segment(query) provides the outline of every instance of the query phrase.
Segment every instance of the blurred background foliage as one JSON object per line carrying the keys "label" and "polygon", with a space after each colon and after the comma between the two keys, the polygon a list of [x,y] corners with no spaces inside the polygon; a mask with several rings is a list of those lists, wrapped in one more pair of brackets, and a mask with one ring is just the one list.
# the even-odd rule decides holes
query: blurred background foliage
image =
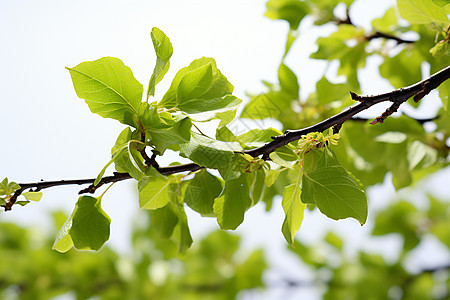
{"label": "blurred background foliage", "polygon": [[414,205],[403,199],[394,200],[390,205],[371,216],[375,221],[371,234],[374,241],[381,242],[394,236],[402,241],[401,246],[385,249],[389,257],[376,251],[358,250],[350,255],[344,239],[330,231],[320,242],[309,244],[296,240],[294,247],[286,246],[313,276],[309,279],[282,276],[282,282],[270,281],[264,274],[270,266],[262,249],[244,252],[240,248],[240,237],[225,231],[214,231],[199,241],[183,255],[179,255],[176,243],[159,237],[151,225],[150,214],[143,212],[137,218],[132,240],[133,253],[118,253],[106,246],[99,252],[72,250],[64,254],[51,250],[57,231],[67,217],[59,212],[53,213],[55,225],[53,231],[43,231],[33,227],[22,227],[16,224],[0,223],[0,256],[2,260],[0,267],[0,299],[237,299],[252,299],[272,288],[283,288],[289,294],[304,288],[314,288],[323,293],[323,299],[450,299],[450,264],[410,268],[411,253],[419,248],[424,239],[434,239],[440,246],[440,251],[450,253],[450,203],[428,195],[424,205]]}

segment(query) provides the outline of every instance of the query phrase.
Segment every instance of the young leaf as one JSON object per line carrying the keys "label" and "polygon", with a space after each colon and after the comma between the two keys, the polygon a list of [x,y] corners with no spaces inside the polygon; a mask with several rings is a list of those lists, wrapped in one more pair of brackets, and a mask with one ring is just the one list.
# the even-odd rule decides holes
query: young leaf
{"label": "young leaf", "polygon": [[285,213],[285,218],[283,222],[282,228],[282,232],[287,242],[292,245],[294,244],[294,236],[298,231],[302,222],[304,209],[306,208],[306,204],[302,203],[300,197],[301,195],[300,184],[302,176],[302,171],[300,167],[297,167],[296,171],[297,175],[296,178],[295,183],[285,187],[283,195],[282,202],[283,209]]}
{"label": "young leaf", "polygon": [[[145,129],[164,129],[172,127],[169,121],[163,120],[157,110],[156,102],[151,103],[149,104],[145,102],[141,102],[138,112],[139,118],[142,124]],[[169,114],[172,119],[174,118]]]}
{"label": "young leaf", "polygon": [[128,126],[120,133],[115,145],[112,149],[111,151],[112,153],[112,157],[110,161],[105,165],[99,173],[94,182],[94,186],[98,184],[101,180],[106,170],[112,163],[116,161],[119,156],[122,152],[122,151],[126,150],[129,142],[131,138],[131,130]]}
{"label": "young leaf", "polygon": [[106,118],[111,118],[119,121],[122,123],[136,127],[137,126],[133,116],[138,114],[138,109],[142,98],[143,86],[137,81],[128,67],[124,65],[122,61],[117,58],[111,57],[105,57],[97,60],[81,63],[73,68],[68,68],[78,97],[84,99],[92,112]]}
{"label": "young leaf", "polygon": [[245,174],[238,178],[225,181],[225,186],[220,196],[216,198],[213,207],[218,223],[222,229],[229,229],[234,230],[243,222],[245,211],[250,207],[252,202],[249,196],[249,188]]}
{"label": "young leaf", "polygon": [[402,17],[412,24],[422,24],[435,23],[442,27],[448,26],[449,21],[446,15],[446,12],[444,8],[437,5],[432,1],[428,0],[398,0],[397,3],[400,14]]}
{"label": "young leaf", "polygon": [[298,27],[301,21],[310,11],[310,10],[306,2],[301,1],[283,0],[271,0],[266,3],[267,9],[265,16],[273,20],[282,19],[288,21],[292,30],[296,30]]}
{"label": "young leaf", "polygon": [[278,70],[278,77],[280,84],[282,90],[288,94],[294,99],[296,99],[299,97],[299,93],[300,89],[297,77],[294,72],[287,67],[284,63],[281,63]]}
{"label": "young leaf", "polygon": [[146,176],[141,179],[138,184],[139,194],[139,204],[142,209],[148,209],[152,210],[160,208],[165,206],[170,200],[169,187],[173,180],[163,176],[153,175],[155,176]]}
{"label": "young leaf", "polygon": [[219,178],[215,177],[205,170],[201,170],[189,183],[186,190],[185,195],[184,201],[190,208],[199,213],[203,216],[209,216],[213,215],[213,209],[214,199],[218,197],[222,190],[222,184]]}
{"label": "young leaf", "polygon": [[302,222],[303,218],[303,214],[307,204],[302,203],[301,198],[300,200],[301,191],[299,186],[299,182],[285,187],[283,195],[282,202],[283,209],[285,213],[285,218],[283,222],[282,228],[282,232],[287,242],[292,245],[294,244],[294,236],[298,231]]}
{"label": "young leaf", "polygon": [[64,253],[71,249],[74,245],[71,237],[69,234],[69,230],[72,225],[72,223],[73,213],[66,221],[58,233],[54,245],[53,243],[52,249],[62,253]]}
{"label": "young leaf", "polygon": [[293,99],[288,94],[281,92],[270,92],[265,94],[261,94],[251,97],[250,101],[244,108],[241,114],[241,118],[256,119],[261,119],[272,118],[277,119],[282,113],[284,109],[288,109]]}
{"label": "young leaf", "polygon": [[143,163],[143,159],[140,153],[136,148],[137,141],[132,138],[136,138],[137,132],[132,132],[128,126],[120,133],[117,139],[115,144],[111,150],[112,158],[110,162],[105,166],[97,177],[95,183],[96,184],[100,181],[106,169],[110,163],[114,162],[115,164],[116,171],[120,173],[129,173],[134,179],[139,180],[144,177],[144,173],[145,167]]}
{"label": "young leaf", "polygon": [[293,168],[294,164],[299,160],[299,156],[290,148],[286,145],[277,149],[273,152],[269,154],[269,156],[272,160],[275,163],[281,166],[289,168]]}
{"label": "young leaf", "polygon": [[109,238],[110,232],[110,217],[101,209],[101,198],[96,198],[89,196],[81,196],[78,201],[72,214],[67,220],[59,232],[52,249],[61,252],[66,252],[74,246],[78,249],[83,250],[99,250]]}
{"label": "young leaf", "polygon": [[171,237],[176,226],[178,222],[178,217],[176,213],[176,208],[174,204],[169,202],[163,207],[159,208],[155,210],[150,211],[151,219],[151,225],[158,233],[161,238],[166,238],[166,239]]}
{"label": "young leaf", "polygon": [[283,134],[282,132],[274,128],[270,127],[266,129],[253,129],[242,134],[237,137],[237,139],[248,146],[254,147],[258,147],[263,145],[264,144],[273,140],[272,138],[273,136],[277,136]]}
{"label": "young leaf", "polygon": [[242,100],[232,95],[223,95],[225,96],[209,99],[194,99],[180,103],[177,107],[181,110],[187,113],[192,115],[193,118],[199,121],[208,121],[214,118],[221,119],[220,113],[226,112],[230,110],[236,110],[242,102]]}
{"label": "young leaf", "polygon": [[230,163],[234,156],[234,152],[243,151],[239,143],[231,142],[224,142],[215,140],[193,132],[189,143],[181,145],[180,155],[181,155],[190,159],[194,162],[202,166],[215,169],[227,166]]}
{"label": "young leaf", "polygon": [[170,59],[173,52],[173,48],[171,43],[169,39],[159,28],[153,27],[151,32],[151,36],[157,59],[155,67],[152,75],[150,80],[147,92],[147,99],[150,96],[154,96],[155,92],[155,87],[157,83],[159,83],[167,72],[170,66]]}
{"label": "young leaf", "polygon": [[68,232],[73,242],[75,248],[82,250],[99,250],[109,238],[110,234],[110,226],[111,220],[101,207],[101,198],[96,198],[89,196],[81,196],[78,200],[71,218],[72,218],[71,226]]}
{"label": "young leaf", "polygon": [[265,188],[265,173],[263,169],[261,168],[249,174],[247,174],[247,180],[250,193],[250,197],[252,201],[252,206],[258,203],[262,196],[263,192]]}
{"label": "young leaf", "polygon": [[301,199],[303,203],[315,204],[323,214],[335,220],[353,217],[362,224],[366,223],[367,215],[367,198],[364,191],[354,179],[338,162],[333,152],[329,149],[325,147],[313,171],[304,174],[302,182],[302,190]]}
{"label": "young leaf", "polygon": [[20,185],[14,182],[8,182],[8,178],[4,178],[4,179],[0,184],[0,195],[8,195],[13,194],[16,190],[20,189]]}
{"label": "young leaf", "polygon": [[176,121],[171,127],[164,129],[149,129],[148,131],[151,137],[151,142],[155,145],[155,150],[162,154],[169,146],[173,145],[177,145],[189,142],[191,134],[191,129],[192,123],[189,117],[183,116],[180,115],[181,119]]}
{"label": "young leaf", "polygon": [[37,202],[41,200],[42,196],[42,192],[25,192],[21,194],[29,201],[35,201]]}
{"label": "young leaf", "polygon": [[228,81],[225,76],[221,74],[217,67],[214,59],[203,57],[192,62],[189,66],[182,69],[176,74],[169,89],[166,93],[163,98],[158,104],[159,107],[171,108],[175,107],[187,113],[197,113],[226,108],[224,107],[235,106],[232,102],[236,99],[224,97],[231,94],[233,90],[233,86]]}
{"label": "young leaf", "polygon": [[422,169],[428,167],[432,165],[437,161],[438,157],[438,151],[435,149],[422,143],[422,142],[416,140],[411,143],[408,147],[407,152],[407,157],[409,168],[410,170],[417,169]]}

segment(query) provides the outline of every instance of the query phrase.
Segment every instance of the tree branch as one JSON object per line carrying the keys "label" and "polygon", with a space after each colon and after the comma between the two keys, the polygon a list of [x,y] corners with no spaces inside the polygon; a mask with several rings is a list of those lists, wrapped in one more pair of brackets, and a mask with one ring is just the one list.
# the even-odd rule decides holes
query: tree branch
{"label": "tree branch", "polygon": [[403,44],[403,43],[407,44],[411,44],[415,42],[416,41],[410,40],[406,40],[395,36],[390,34],[384,33],[377,31],[376,30],[373,34],[366,36],[366,38],[369,42],[370,41],[377,38],[382,38],[395,41],[398,44]]}
{"label": "tree branch", "polygon": [[[438,87],[441,83],[450,78],[450,65],[444,69],[436,73],[428,78],[408,87],[398,89],[390,92],[377,95],[365,96],[360,96],[350,91],[352,99],[360,102],[360,103],[342,112],[312,126],[298,130],[287,130],[283,135],[272,137],[273,141],[258,148],[244,151],[244,153],[251,155],[255,157],[261,155],[267,155],[281,147],[299,139],[303,136],[311,132],[322,132],[331,127],[342,124],[347,120],[351,118],[358,113],[367,109],[376,104],[388,101],[393,102],[393,105],[399,106],[413,96],[416,103],[432,90]],[[383,114],[380,118],[387,118]]]}
{"label": "tree branch", "polygon": [[[390,92],[377,95],[361,96],[350,91],[352,99],[360,103],[342,112],[316,124],[306,128],[297,130],[288,130],[282,135],[272,137],[273,141],[266,144],[260,147],[248,150],[244,150],[243,153],[256,157],[262,155],[262,159],[268,159],[270,153],[281,147],[299,139],[303,136],[311,132],[322,132],[329,128],[333,127],[338,130],[342,124],[360,112],[365,110],[376,104],[388,101],[393,103],[391,107],[381,116],[375,119],[371,124],[381,123],[396,109],[410,98],[414,96],[414,101],[418,102],[421,99],[432,90],[437,88],[440,84],[450,78],[450,65],[428,78],[408,87],[398,89]],[[94,186],[95,178],[89,179],[49,181],[44,181],[33,183],[18,183],[22,187],[15,192],[8,203],[4,205],[5,211],[10,210],[20,195],[27,189],[35,189],[32,191],[38,191],[47,188],[64,185],[76,185],[91,184],[88,188],[81,190],[80,193],[94,193],[96,189],[105,184],[116,182],[132,178],[128,173],[114,173],[114,175],[102,178],[98,185]],[[155,154],[150,158],[145,154],[146,162],[153,166],[157,171],[163,175],[167,175],[179,173],[187,171],[193,172],[205,168],[194,163],[183,164],[164,167],[160,167],[155,160]]]}
{"label": "tree branch", "polygon": [[[376,31],[370,35],[366,35],[365,38],[368,41],[370,41],[377,38],[382,38],[395,41],[398,44],[404,44],[402,43],[408,44],[415,43],[415,41],[411,40],[406,40],[395,36],[391,34]],[[346,13],[346,17],[345,19],[339,18],[334,18],[333,21],[336,25],[351,25],[355,27],[357,27],[353,22],[351,18],[350,17],[350,13],[348,8],[347,7]]]}

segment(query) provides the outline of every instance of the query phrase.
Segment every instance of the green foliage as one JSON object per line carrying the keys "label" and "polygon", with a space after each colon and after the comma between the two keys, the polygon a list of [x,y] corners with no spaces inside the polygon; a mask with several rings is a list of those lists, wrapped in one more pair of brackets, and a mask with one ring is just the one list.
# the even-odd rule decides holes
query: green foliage
{"label": "green foliage", "polygon": [[111,118],[128,125],[135,126],[135,117],[138,113],[139,105],[142,99],[143,87],[134,77],[131,70],[123,64],[121,60],[111,57],[105,57],[95,61],[82,63],[72,68],[68,68],[78,97],[84,99],[92,112],[98,114],[103,117]]}
{"label": "green foliage", "polygon": [[203,170],[198,173],[195,176],[188,184],[186,189],[184,201],[190,208],[199,213],[203,216],[209,216],[213,215],[213,209],[214,201],[220,194],[222,190],[222,184],[220,179],[212,175],[205,170]]}
{"label": "green foliage", "polygon": [[[88,299],[93,298],[110,299],[232,299],[243,290],[263,287],[262,274],[267,268],[262,250],[256,250],[238,258],[236,254],[240,249],[239,237],[223,232],[213,232],[203,238],[179,261],[174,261],[176,245],[169,240],[159,238],[153,227],[141,231],[142,226],[133,230],[133,255],[119,253],[106,246],[100,252],[86,251],[70,251],[63,254],[50,250],[53,237],[51,231],[39,230],[35,227],[24,227],[4,222],[0,224],[0,256],[4,258],[0,266],[0,299],[51,299],[55,297],[73,297],[77,299]],[[156,222],[154,217],[147,214],[139,214],[138,223]],[[54,213],[55,224],[59,225],[61,219],[66,217],[61,213]],[[179,268],[181,262],[183,267]]]}
{"label": "green foliage", "polygon": [[155,92],[155,87],[157,83],[159,83],[167,72],[170,66],[170,59],[173,52],[173,48],[171,43],[168,37],[158,28],[154,27],[151,32],[151,36],[157,59],[155,67],[152,75],[150,80],[147,92],[147,97],[154,96]]}
{"label": "green foliage", "polygon": [[81,196],[78,201],[72,214],[67,220],[58,234],[57,238],[52,248],[60,252],[65,252],[69,250],[73,247],[80,250],[99,250],[109,238],[110,232],[110,224],[111,220],[107,214],[101,209],[101,201],[102,197]]}
{"label": "green foliage", "polygon": [[249,190],[248,183],[246,179],[247,174],[243,174],[239,178],[226,180],[225,183],[224,188],[220,196],[214,200],[214,213],[221,228],[224,229],[235,229],[243,222],[245,211],[250,207],[252,202],[249,196]]}
{"label": "green foliage", "polygon": [[362,225],[366,222],[368,209],[367,198],[362,188],[355,180],[338,162],[333,152],[326,147],[320,155],[317,163],[311,171],[304,174],[304,178],[302,182],[302,194],[301,199],[303,203],[315,204],[322,213],[335,220],[351,217],[359,221]]}
{"label": "green foliage", "polygon": [[309,12],[309,8],[304,2],[295,0],[271,0],[266,3],[267,9],[265,14],[268,18],[276,20],[277,19],[282,19],[288,21],[290,25],[291,29],[297,29],[301,21]]}
{"label": "green foliage", "polygon": [[426,24],[433,23],[439,26],[448,26],[449,20],[447,16],[448,10],[445,9],[432,1],[426,0],[398,0],[397,3],[401,16],[412,24]]}
{"label": "green foliage", "polygon": [[[397,201],[376,212],[375,225],[372,234],[371,242],[383,243],[385,238],[392,238],[393,232],[404,241],[403,246],[398,252],[394,249],[389,249],[389,254],[395,257],[388,260],[378,254],[375,250],[367,248],[360,249],[357,254],[350,257],[344,251],[346,243],[333,232],[329,232],[323,240],[316,244],[306,244],[296,241],[293,247],[288,248],[315,273],[315,282],[322,282],[325,289],[322,299],[447,299],[450,291],[448,276],[449,272],[449,266],[409,270],[411,262],[411,250],[416,249],[423,237],[434,233],[436,224],[449,216],[450,203],[429,196],[429,207],[422,208],[415,206],[404,200]],[[440,278],[438,274],[442,274],[444,278]],[[441,239],[442,244],[446,241]]]}
{"label": "green foliage", "polygon": [[282,205],[286,216],[282,226],[282,232],[286,240],[292,245],[294,244],[294,237],[300,227],[303,217],[303,212],[307,206],[301,201],[301,197],[300,182],[302,173],[300,169],[298,171],[298,177],[295,183],[285,187],[282,200]]}
{"label": "green foliage", "polygon": [[239,143],[231,142],[224,142],[215,140],[197,133],[192,133],[191,140],[186,144],[181,145],[180,154],[185,157],[202,166],[215,169],[223,168],[230,164],[233,160],[235,151],[241,151],[242,149]]}

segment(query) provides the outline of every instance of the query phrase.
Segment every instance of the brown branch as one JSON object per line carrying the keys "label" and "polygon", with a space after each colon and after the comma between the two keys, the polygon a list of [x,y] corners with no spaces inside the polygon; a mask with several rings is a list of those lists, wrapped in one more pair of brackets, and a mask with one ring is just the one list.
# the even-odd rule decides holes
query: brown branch
{"label": "brown branch", "polygon": [[[396,44],[408,44],[415,43],[415,41],[411,40],[406,40],[393,35],[392,34],[376,31],[373,33],[364,37],[368,41],[379,38],[383,38],[388,40],[392,40],[396,42],[398,43]],[[355,27],[357,27],[350,18],[349,9],[347,9],[346,14],[346,18],[344,19],[338,18],[334,18],[332,21],[337,25],[351,25]]]}
{"label": "brown branch", "polygon": [[343,123],[358,113],[365,110],[378,103],[389,101],[400,105],[413,96],[415,99],[420,97],[420,99],[427,94],[433,89],[437,88],[441,83],[450,78],[450,65],[444,69],[438,72],[426,79],[411,86],[395,90],[390,92],[377,95],[367,96],[360,96],[351,92],[352,99],[360,102],[360,103],[342,112],[312,126],[298,130],[288,130],[282,135],[273,137],[273,141],[255,149],[243,151],[245,153],[255,157],[261,155],[268,155],[276,149],[288,144],[301,138],[301,136],[305,135],[311,132],[322,132],[331,127]]}
{"label": "brown branch", "polygon": [[[360,103],[344,111],[314,125],[300,130],[287,130],[283,135],[272,137],[273,141],[266,144],[260,147],[249,150],[244,150],[243,153],[256,157],[262,155],[262,159],[268,159],[270,153],[281,147],[299,139],[303,136],[311,132],[322,132],[329,128],[333,127],[338,130],[342,124],[360,112],[365,110],[376,104],[388,101],[394,104],[380,117],[383,121],[389,115],[383,116],[399,106],[413,96],[415,101],[419,101],[421,99],[432,90],[438,87],[441,83],[450,78],[450,65],[426,79],[413,85],[382,94],[369,96],[361,96],[351,92],[352,99]],[[105,184],[132,178],[131,175],[124,173],[114,173],[114,175],[102,178],[98,185],[93,186],[95,179],[62,180],[56,181],[44,181],[33,183],[20,183],[21,188],[15,192],[8,203],[2,206],[7,210],[11,210],[12,205],[16,202],[18,196],[27,189],[35,189],[32,191],[39,191],[46,188],[63,185],[75,185],[92,184],[87,188],[79,192],[82,193],[93,193],[96,189]],[[183,164],[164,167],[160,167],[155,160],[156,155],[153,153],[152,157],[145,160],[163,175],[167,175],[179,173],[187,171],[193,172],[205,168],[194,163]]]}
{"label": "brown branch", "polygon": [[[435,117],[425,118],[416,118],[409,115],[403,112],[402,113],[402,114],[411,119],[419,123],[419,124],[423,124],[437,120],[440,118],[440,115],[436,115]],[[349,120],[359,122],[366,122],[370,120],[372,120],[371,119],[359,117],[353,117]]]}
{"label": "brown branch", "polygon": [[366,36],[366,40],[369,41],[370,41],[377,38],[382,38],[395,41],[398,44],[411,44],[416,42],[413,40],[409,40],[403,39],[393,35],[387,33],[383,33],[378,31],[375,31],[373,34]]}

